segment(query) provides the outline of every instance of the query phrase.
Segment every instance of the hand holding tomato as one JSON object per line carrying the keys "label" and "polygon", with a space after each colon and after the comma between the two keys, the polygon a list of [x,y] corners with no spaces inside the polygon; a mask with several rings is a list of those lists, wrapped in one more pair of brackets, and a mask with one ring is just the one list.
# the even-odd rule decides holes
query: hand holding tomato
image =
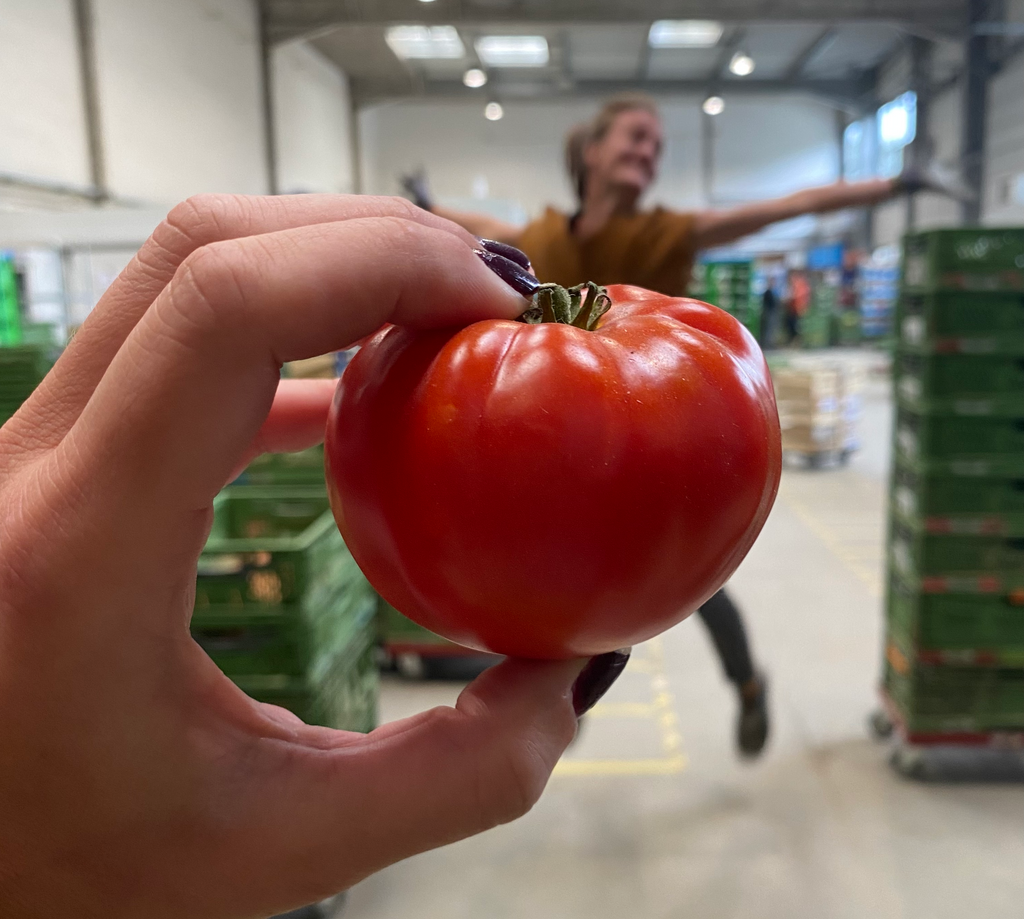
{"label": "hand holding tomato", "polygon": [[768,368],[752,336],[733,317],[710,305],[623,286],[609,286],[605,299],[593,285],[569,304],[566,292],[549,284],[541,294],[544,322],[490,320],[453,330],[384,329],[361,350],[339,382],[326,437],[328,476],[336,518],[356,561],[386,600],[415,621],[461,644],[522,657],[561,658],[601,653],[649,639],[691,613],[730,577],[761,530],[777,493],[781,467],[779,423]]}
{"label": "hand holding tomato", "polygon": [[306,447],[322,438],[333,385],[314,381],[279,382],[281,363],[345,347],[390,321],[426,328],[518,314],[527,303],[475,256],[476,239],[401,200],[312,195],[289,198],[202,197],[177,207],[110,288],[45,382],[0,433],[0,911],[4,918],[75,916],[217,919],[270,915],[332,894],[391,862],[510,820],[530,808],[575,730],[573,698],[581,708],[606,686],[592,666],[571,688],[584,663],[505,662],[468,687],[455,707],[434,709],[362,736],[305,725],[285,711],[250,700],[219,671],[188,634],[198,557],[210,527],[214,495],[253,452]]}

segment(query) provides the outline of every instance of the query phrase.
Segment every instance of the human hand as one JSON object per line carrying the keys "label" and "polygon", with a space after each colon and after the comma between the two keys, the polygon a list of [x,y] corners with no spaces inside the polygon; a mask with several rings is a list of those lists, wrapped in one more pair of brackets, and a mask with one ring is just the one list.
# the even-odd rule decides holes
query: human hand
{"label": "human hand", "polygon": [[905,167],[898,177],[893,180],[893,186],[896,193],[911,194],[927,191],[933,192],[958,201],[967,202],[975,200],[976,194],[952,171],[943,169],[933,160],[922,164],[912,163]]}
{"label": "human hand", "polygon": [[404,190],[410,195],[411,199],[418,207],[428,211],[432,209],[434,203],[426,173],[421,166],[416,171],[404,174],[400,178],[400,182]]}
{"label": "human hand", "polygon": [[248,458],[261,451],[305,448],[321,439],[333,387],[330,381],[279,381],[281,363],[343,348],[387,322],[431,327],[520,314],[526,302],[474,256],[475,239],[453,225],[396,199],[300,196],[293,198],[200,197],[175,208],[101,300],[48,377],[0,434],[0,896],[5,919],[52,916],[217,919],[266,915],[329,896],[391,862],[513,819],[530,808],[575,730],[577,714],[606,689],[625,661],[610,655],[585,663],[505,661],[464,690],[455,708],[438,708],[361,736],[305,725],[284,710],[252,701],[223,676],[188,634],[198,557],[212,521],[212,499]]}

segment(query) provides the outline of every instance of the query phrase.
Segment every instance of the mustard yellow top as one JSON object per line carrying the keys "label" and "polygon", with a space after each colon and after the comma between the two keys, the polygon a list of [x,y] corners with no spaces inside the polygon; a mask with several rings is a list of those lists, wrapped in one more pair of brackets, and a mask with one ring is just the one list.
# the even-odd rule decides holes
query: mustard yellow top
{"label": "mustard yellow top", "polygon": [[695,255],[694,236],[694,215],[658,208],[626,216],[613,216],[597,234],[583,241],[572,234],[568,216],[551,208],[524,228],[515,245],[529,256],[537,277],[544,282],[554,282],[568,287],[589,281],[604,285],[618,283],[635,285],[673,296],[685,296]]}

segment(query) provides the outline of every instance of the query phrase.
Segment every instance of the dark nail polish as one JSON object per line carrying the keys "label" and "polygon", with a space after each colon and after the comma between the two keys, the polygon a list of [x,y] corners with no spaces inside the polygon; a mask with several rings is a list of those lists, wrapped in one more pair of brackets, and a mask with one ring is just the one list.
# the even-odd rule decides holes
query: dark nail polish
{"label": "dark nail polish", "polygon": [[498,277],[523,296],[529,298],[539,289],[540,283],[536,278],[519,265],[504,256],[494,254],[485,250],[474,250],[481,259]]}
{"label": "dark nail polish", "polygon": [[493,254],[502,256],[514,262],[530,272],[531,264],[527,255],[516,247],[498,241],[481,238],[480,243],[485,250]]}
{"label": "dark nail polish", "polygon": [[623,671],[630,657],[631,649],[626,648],[592,657],[577,678],[572,689],[574,711],[579,718],[592,708],[603,697]]}

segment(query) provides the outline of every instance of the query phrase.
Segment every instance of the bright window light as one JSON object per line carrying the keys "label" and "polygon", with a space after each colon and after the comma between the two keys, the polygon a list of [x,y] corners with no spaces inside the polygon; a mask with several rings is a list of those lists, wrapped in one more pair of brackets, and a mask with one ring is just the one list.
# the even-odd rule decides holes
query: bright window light
{"label": "bright window light", "polygon": [[486,73],[482,70],[478,68],[470,68],[463,74],[463,82],[465,86],[475,89],[484,86],[487,82],[488,78]]}
{"label": "bright window light", "polygon": [[658,20],[653,23],[649,31],[648,42],[651,48],[701,48],[712,47],[718,43],[723,33],[723,26],[720,22],[704,20]]}
{"label": "bright window light", "polygon": [[486,119],[492,121],[497,121],[502,119],[504,113],[503,108],[499,102],[490,102],[485,106],[484,113]]}
{"label": "bright window light", "polygon": [[749,75],[755,70],[755,60],[748,54],[739,50],[732,58],[729,65],[730,72],[737,76],[744,77]]}
{"label": "bright window light", "polygon": [[878,109],[876,116],[876,128],[878,141],[877,174],[883,178],[889,178],[899,174],[904,164],[903,149],[913,141],[916,135],[916,93],[907,92]]}
{"label": "bright window light", "polygon": [[464,57],[465,49],[455,26],[398,25],[389,27],[386,32],[386,42],[396,56],[403,60],[424,59],[458,59]]}
{"label": "bright window light", "polygon": [[884,144],[894,146],[904,146],[912,141],[916,133],[916,97],[914,93],[905,93],[891,102],[881,107],[878,111],[878,127],[880,141]]}
{"label": "bright window light", "polygon": [[725,105],[724,99],[718,95],[713,95],[706,98],[701,106],[705,114],[712,116],[716,116],[720,114],[724,111]]}
{"label": "bright window light", "polygon": [[487,67],[532,67],[545,66],[549,60],[549,50],[546,38],[542,36],[520,35],[493,35],[483,36],[476,40],[475,47],[480,60]]}

